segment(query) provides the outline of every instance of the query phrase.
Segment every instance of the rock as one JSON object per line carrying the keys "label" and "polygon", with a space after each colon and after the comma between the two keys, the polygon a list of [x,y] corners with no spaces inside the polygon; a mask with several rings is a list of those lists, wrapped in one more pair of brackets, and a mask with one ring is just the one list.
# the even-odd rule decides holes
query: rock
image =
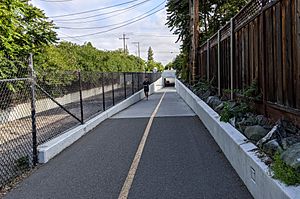
{"label": "rock", "polygon": [[268,132],[262,127],[258,125],[254,125],[256,126],[250,126],[245,129],[244,133],[247,138],[256,142],[263,138],[263,137],[267,135]]}
{"label": "rock", "polygon": [[264,126],[269,124],[269,119],[263,115],[257,115],[256,118],[258,125]]}
{"label": "rock", "polygon": [[283,138],[282,141],[282,148],[285,150],[289,148],[291,146],[299,142],[300,144],[300,137],[286,137],[288,138]]}
{"label": "rock", "polygon": [[288,165],[298,170],[300,169],[300,143],[298,143],[293,145],[281,154],[281,159]]}
{"label": "rock", "polygon": [[282,120],[281,122],[283,126],[283,127],[288,133],[296,135],[294,134],[297,134],[299,131],[299,129],[294,125],[290,122],[285,120]]}
{"label": "rock", "polygon": [[262,148],[264,152],[272,156],[275,155],[276,151],[277,152],[281,153],[283,151],[281,147],[277,141],[278,140],[275,139],[271,140],[264,144]]}
{"label": "rock", "polygon": [[207,103],[207,104],[213,108],[214,109],[215,108],[223,102],[216,96],[210,96],[209,98],[208,96]]}
{"label": "rock", "polygon": [[230,119],[229,122],[233,127],[236,127],[236,118],[234,117]]}
{"label": "rock", "polygon": [[224,103],[223,102],[215,108],[215,110],[217,113],[221,113],[221,111],[222,111],[224,107]]}
{"label": "rock", "polygon": [[211,92],[209,90],[207,91],[202,95],[199,97],[205,101],[207,101],[207,99],[211,94]]}
{"label": "rock", "polygon": [[287,136],[286,135],[286,134],[281,124],[278,124],[274,126],[268,134],[257,142],[257,147],[258,145],[261,149],[263,145],[264,144],[269,141],[273,139],[278,139],[276,140],[280,143],[282,143],[282,139]]}
{"label": "rock", "polygon": [[240,125],[247,126],[253,126],[258,124],[256,119],[255,115],[247,114],[245,119],[243,119],[241,123],[240,124]]}

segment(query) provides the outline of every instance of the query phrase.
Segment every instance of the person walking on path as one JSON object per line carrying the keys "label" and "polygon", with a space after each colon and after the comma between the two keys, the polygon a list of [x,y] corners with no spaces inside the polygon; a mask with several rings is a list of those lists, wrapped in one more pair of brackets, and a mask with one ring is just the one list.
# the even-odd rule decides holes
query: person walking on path
{"label": "person walking on path", "polygon": [[145,79],[143,83],[144,88],[144,92],[147,100],[148,100],[149,88],[150,83],[148,78],[149,77],[145,76]]}

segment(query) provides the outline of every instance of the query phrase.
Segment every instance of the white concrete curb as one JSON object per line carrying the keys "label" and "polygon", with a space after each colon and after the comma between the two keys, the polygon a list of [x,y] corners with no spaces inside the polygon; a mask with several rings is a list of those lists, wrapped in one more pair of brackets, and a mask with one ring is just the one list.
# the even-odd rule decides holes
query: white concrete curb
{"label": "white concrete curb", "polygon": [[[141,90],[133,95],[127,99],[114,106],[102,113],[92,119],[88,121],[84,124],[73,129],[47,142],[43,144],[38,146],[38,155],[39,163],[47,163],[51,159],[82,137],[84,135],[93,129],[106,119],[123,110],[134,104],[144,98],[144,92]],[[150,85],[149,94],[152,94],[163,87],[162,84],[162,77],[158,80]]]}
{"label": "white concrete curb", "polygon": [[276,180],[271,177],[269,169],[257,156],[254,151],[257,148],[254,144],[247,142],[247,138],[232,126],[228,123],[221,122],[219,119],[219,115],[197,96],[193,93],[178,80],[176,80],[176,88],[177,92],[199,117],[222,150],[225,155],[237,173],[243,181],[254,198],[259,199],[300,199],[300,186],[287,186]]}

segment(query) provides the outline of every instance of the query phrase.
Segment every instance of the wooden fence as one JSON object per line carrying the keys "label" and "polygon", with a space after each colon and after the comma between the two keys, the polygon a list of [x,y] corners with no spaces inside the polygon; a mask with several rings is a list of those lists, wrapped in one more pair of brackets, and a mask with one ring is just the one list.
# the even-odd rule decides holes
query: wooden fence
{"label": "wooden fence", "polygon": [[255,79],[258,83],[258,87],[263,95],[263,99],[258,105],[261,112],[276,119],[283,117],[291,119],[300,126],[300,0],[253,0],[204,44],[199,48],[198,63],[198,70],[196,75],[200,78],[210,80],[219,90],[220,95],[224,89],[230,89],[232,99],[234,96],[233,90],[237,89],[246,89]]}

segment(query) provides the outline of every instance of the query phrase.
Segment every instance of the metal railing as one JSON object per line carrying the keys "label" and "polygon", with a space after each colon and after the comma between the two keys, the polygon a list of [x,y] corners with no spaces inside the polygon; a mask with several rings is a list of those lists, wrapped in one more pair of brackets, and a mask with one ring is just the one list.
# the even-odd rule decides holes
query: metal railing
{"label": "metal railing", "polygon": [[160,77],[160,73],[110,73],[79,71],[61,71],[55,74],[45,73],[36,75],[32,69],[30,75],[24,74],[25,78],[5,79],[0,79],[0,189],[10,181],[24,172],[34,167],[38,163],[37,154],[37,146],[48,141],[70,129],[82,124],[91,118],[124,100],[143,88],[142,83],[146,74],[152,83]]}

